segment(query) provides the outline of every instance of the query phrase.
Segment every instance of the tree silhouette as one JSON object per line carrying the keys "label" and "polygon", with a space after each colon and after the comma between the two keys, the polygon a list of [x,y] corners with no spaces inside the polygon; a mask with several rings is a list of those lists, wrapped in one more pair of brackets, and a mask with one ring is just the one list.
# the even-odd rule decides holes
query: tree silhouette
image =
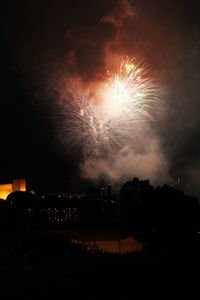
{"label": "tree silhouette", "polygon": [[132,180],[125,183],[122,187],[120,193],[121,213],[123,222],[125,226],[134,228],[139,231],[149,232],[158,231],[172,233],[182,232],[187,233],[195,232],[198,230],[199,222],[199,210],[198,199],[184,194],[183,192],[167,185],[155,188],[151,186],[149,180],[139,180],[137,177]]}

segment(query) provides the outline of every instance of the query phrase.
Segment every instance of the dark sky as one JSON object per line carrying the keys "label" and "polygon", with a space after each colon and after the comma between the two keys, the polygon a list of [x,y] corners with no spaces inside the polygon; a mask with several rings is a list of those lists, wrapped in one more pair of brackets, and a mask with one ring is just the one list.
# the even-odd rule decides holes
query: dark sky
{"label": "dark sky", "polygon": [[[51,103],[51,89],[48,85],[49,74],[60,65],[65,70],[66,55],[72,47],[77,47],[77,36],[84,37],[87,30],[91,36],[90,28],[98,28],[93,34],[97,34],[100,41],[97,48],[86,49],[100,69],[101,45],[114,37],[115,33],[113,28],[99,28],[99,20],[116,6],[117,1],[113,0],[105,1],[83,0],[31,1],[20,0],[16,1],[6,1],[6,5],[1,3],[1,60],[1,116],[0,120],[1,136],[1,148],[0,152],[1,164],[0,173],[1,181],[16,177],[30,177],[36,181],[42,182],[45,177],[47,182],[51,182],[50,178],[68,178],[75,173],[77,156],[67,158],[63,152],[57,140],[57,131],[52,114],[52,109],[47,110]],[[139,0],[130,2],[134,5],[135,15],[131,23],[127,20],[124,25],[126,32],[123,38],[123,42],[129,53],[135,53],[149,62],[155,73],[161,80],[166,89],[169,113],[160,126],[159,132],[164,149],[169,160],[171,177],[181,176],[198,190],[200,174],[200,101],[199,97],[200,75],[200,2],[196,0],[187,1],[183,0],[155,1]],[[76,54],[79,59],[79,70],[83,70],[87,79],[87,73],[84,63],[88,57],[84,56],[84,48],[76,48]],[[70,30],[76,37],[75,41],[66,38],[66,33]],[[92,74],[97,71],[91,68],[87,70]]]}

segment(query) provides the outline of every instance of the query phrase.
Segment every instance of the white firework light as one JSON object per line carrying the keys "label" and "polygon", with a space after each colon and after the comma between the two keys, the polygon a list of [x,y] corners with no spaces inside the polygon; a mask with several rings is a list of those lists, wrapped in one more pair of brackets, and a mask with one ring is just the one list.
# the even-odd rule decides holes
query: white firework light
{"label": "white firework light", "polygon": [[95,92],[90,90],[85,93],[81,87],[72,88],[72,84],[68,90],[68,96],[65,95],[65,104],[67,115],[66,121],[71,133],[67,136],[71,143],[83,143],[84,147],[84,154],[85,158],[94,158],[96,159],[111,155],[118,152],[126,146],[132,144],[133,136],[137,134],[138,130],[152,120],[153,112],[160,101],[159,98],[159,90],[155,81],[148,76],[148,71],[144,63],[136,63],[135,60],[128,57],[119,60],[119,63],[114,67],[114,71],[108,70],[100,82],[95,88]]}

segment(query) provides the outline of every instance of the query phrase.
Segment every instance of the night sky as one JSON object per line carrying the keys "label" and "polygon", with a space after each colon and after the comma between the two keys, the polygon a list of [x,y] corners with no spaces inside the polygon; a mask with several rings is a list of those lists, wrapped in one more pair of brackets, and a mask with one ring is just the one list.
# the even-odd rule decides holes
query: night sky
{"label": "night sky", "polygon": [[[59,142],[59,131],[54,110],[55,92],[53,85],[54,80],[61,73],[69,71],[69,66],[66,62],[70,51],[74,50],[77,62],[76,68],[88,82],[95,74],[103,69],[102,50],[105,44],[116,37],[116,28],[110,25],[102,27],[100,20],[118,6],[118,1],[112,0],[106,1],[82,0],[32,1],[19,0],[9,1],[1,5],[1,29],[2,33],[1,42],[1,116],[0,120],[1,136],[1,165],[0,172],[1,182],[16,177],[27,177],[37,184],[49,185],[55,180],[69,182],[77,174],[79,157],[77,153],[69,154],[69,150],[63,148],[63,144]],[[191,185],[193,193],[199,193],[200,163],[200,100],[199,96],[200,76],[200,2],[196,0],[180,0],[158,1],[139,0],[129,2],[133,9],[135,15],[130,19],[126,19],[123,24],[124,35],[120,45],[130,54],[145,59],[151,67],[153,73],[160,81],[165,91],[166,113],[156,129],[169,164],[169,173],[171,178],[183,178],[184,183]],[[77,41],[86,39],[99,40],[91,46],[86,43],[80,45]]]}

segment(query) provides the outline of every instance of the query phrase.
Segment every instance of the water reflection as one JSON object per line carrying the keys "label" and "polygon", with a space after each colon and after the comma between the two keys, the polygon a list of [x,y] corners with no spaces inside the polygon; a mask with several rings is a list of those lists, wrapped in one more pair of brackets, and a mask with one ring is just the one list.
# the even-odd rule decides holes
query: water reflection
{"label": "water reflection", "polygon": [[78,229],[56,230],[47,232],[49,235],[62,236],[67,240],[71,240],[74,243],[80,246],[85,251],[92,253],[97,252],[119,254],[132,253],[130,252],[141,251],[143,248],[143,243],[137,240],[134,236],[130,235],[125,235],[120,229],[116,228],[105,228],[99,229],[95,228],[91,229]]}
{"label": "water reflection", "polygon": [[121,254],[132,253],[130,252],[140,251],[144,248],[141,242],[136,240],[131,236],[126,238],[117,240],[108,240],[88,241],[83,241],[72,239],[73,242],[82,246],[90,253],[99,252],[99,251],[103,253]]}

